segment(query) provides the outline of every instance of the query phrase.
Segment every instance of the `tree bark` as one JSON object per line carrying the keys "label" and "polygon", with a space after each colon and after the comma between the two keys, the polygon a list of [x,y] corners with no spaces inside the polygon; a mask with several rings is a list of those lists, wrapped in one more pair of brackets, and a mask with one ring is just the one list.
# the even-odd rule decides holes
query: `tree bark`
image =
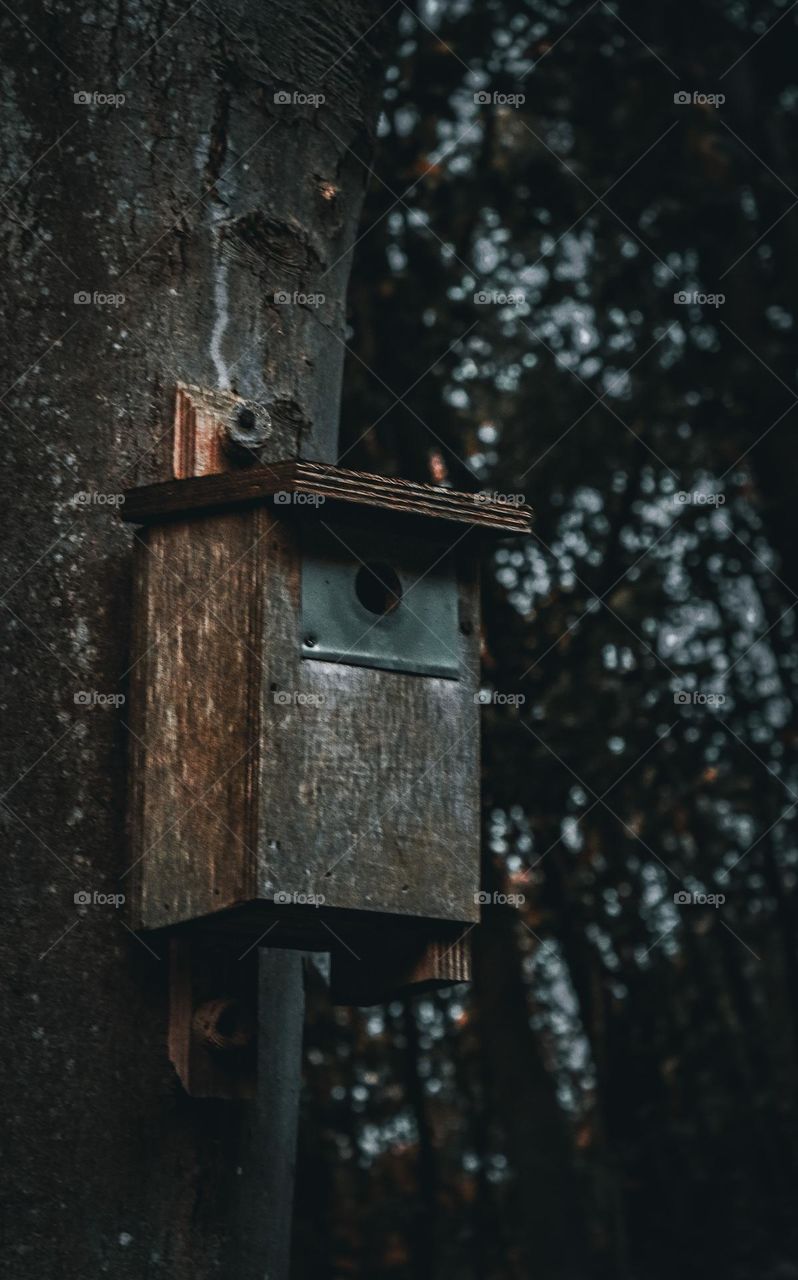
{"label": "tree bark", "polygon": [[524,1274],[545,1276],[549,1280],[580,1280],[585,1273],[586,1239],[584,1206],[573,1162],[573,1147],[534,1033],[530,1030],[527,997],[520,971],[518,949],[506,919],[487,914],[475,938],[475,998],[486,1077],[486,1102],[499,1122],[514,1176],[510,1195],[511,1221],[515,1239],[510,1262]]}
{"label": "tree bark", "polygon": [[342,0],[335,8],[276,0],[119,6],[101,1],[88,12],[56,0],[39,8],[25,0],[1,11],[6,107],[2,174],[6,292],[2,410],[11,512],[4,545],[4,651],[13,678],[4,698],[6,901],[14,905],[0,942],[7,979],[2,997],[15,1033],[16,1106],[3,1170],[14,1179],[8,1197],[17,1233],[14,1277],[191,1277],[263,1275],[255,1249],[245,1271],[238,1264],[239,1205],[257,1193],[258,1161],[249,1159],[250,1116],[245,1105],[192,1100],[178,1086],[166,1056],[168,966],[157,951],[125,930],[115,907],[73,896],[124,892],[125,743],[120,712],[106,698],[126,691],[131,534],[116,517],[115,500],[125,487],[166,475],[174,383],[231,389],[268,407],[281,453],[335,461],[346,285],[367,173],[348,151],[370,152],[379,97],[379,46],[390,34],[391,17],[373,0]]}

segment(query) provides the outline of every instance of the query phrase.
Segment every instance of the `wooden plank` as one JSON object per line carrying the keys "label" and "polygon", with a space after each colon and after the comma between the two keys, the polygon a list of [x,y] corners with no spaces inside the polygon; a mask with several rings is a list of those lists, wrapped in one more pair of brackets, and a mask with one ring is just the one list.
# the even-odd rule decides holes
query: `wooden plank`
{"label": "wooden plank", "polygon": [[473,896],[479,885],[479,765],[480,709],[475,700],[479,686],[479,598],[471,558],[461,556],[458,573],[467,605],[454,641],[459,648],[461,677],[455,681],[308,659],[300,653],[300,532],[295,522],[283,520],[269,540],[269,553],[263,562],[263,651],[262,726],[267,749],[260,755],[258,877],[260,897],[323,895],[325,906],[438,920],[473,921],[480,915]]}
{"label": "wooden plank", "polygon": [[259,593],[252,589],[270,524],[267,511],[234,513],[148,529],[137,551],[137,620],[132,665],[132,863],[130,902],[132,927],[154,928],[174,924],[233,905],[255,894],[255,785],[260,747],[260,650]]}
{"label": "wooden plank", "polygon": [[[265,408],[230,391],[179,383],[176,387],[172,436],[172,472],[177,479],[235,471],[245,462],[252,466],[256,456],[262,460],[265,452],[278,458],[289,453],[295,442],[285,425],[274,424]],[[254,436],[244,433],[254,452],[242,447],[241,415],[243,410],[257,426]]]}
{"label": "wooden plank", "polygon": [[479,918],[473,897],[479,883],[479,706],[464,703],[460,682],[298,659],[292,688],[309,701],[264,707],[264,731],[271,748],[261,758],[262,825],[259,841],[259,884],[261,897],[322,895],[328,907],[461,921]]}
{"label": "wooden plank", "polygon": [[175,479],[224,472],[230,465],[222,446],[222,434],[224,422],[233,411],[233,398],[231,394],[200,388],[178,383],[175,392],[175,403],[173,429],[173,467]]}
{"label": "wooden plank", "polygon": [[526,504],[501,503],[481,495],[307,462],[286,461],[224,474],[201,476],[128,490],[120,513],[127,522],[148,523],[179,515],[224,509],[273,497],[277,493],[300,495],[434,520],[469,525],[498,532],[528,534],[532,530],[533,512]]}

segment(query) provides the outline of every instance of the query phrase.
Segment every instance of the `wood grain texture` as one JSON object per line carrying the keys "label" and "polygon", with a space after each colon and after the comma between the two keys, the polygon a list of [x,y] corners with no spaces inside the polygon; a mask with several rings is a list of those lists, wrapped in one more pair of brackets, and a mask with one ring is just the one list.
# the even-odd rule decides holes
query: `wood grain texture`
{"label": "wood grain texture", "polygon": [[230,393],[218,392],[178,383],[176,387],[172,437],[173,443],[172,457],[174,478],[178,479],[222,472],[230,467],[222,446],[222,435],[225,421],[233,411],[236,398]]}
{"label": "wood grain texture", "polygon": [[[328,937],[331,911],[440,921],[475,921],[480,913],[473,897],[479,886],[479,599],[473,557],[456,554],[461,622],[453,639],[460,661],[460,678],[454,681],[303,658],[300,617],[301,528],[277,508],[259,507],[153,526],[144,532],[136,586],[139,602],[132,701],[135,709],[132,801],[134,834],[133,927],[156,928],[259,902],[271,921],[300,915],[316,941]],[[431,562],[446,551],[445,542],[430,547]],[[322,914],[312,903],[323,898]]]}
{"label": "wood grain texture", "polygon": [[149,523],[180,514],[206,512],[254,502],[282,492],[317,497],[331,503],[351,504],[434,520],[470,525],[498,532],[528,534],[532,528],[533,512],[527,505],[505,504],[474,494],[403,480],[347,470],[318,463],[287,460],[227,474],[206,475],[128,490],[121,513],[125,520],[138,523]]}
{"label": "wood grain texture", "polygon": [[160,927],[233,905],[252,896],[255,883],[255,818],[254,787],[261,741],[259,712],[260,660],[258,565],[270,525],[268,511],[229,514],[147,530],[137,547],[135,591],[138,617],[131,671],[132,737],[132,842],[131,903],[133,927]]}
{"label": "wood grain texture", "polygon": [[[260,760],[261,830],[258,873],[260,894],[321,894],[326,906],[447,920],[478,919],[473,897],[479,877],[479,708],[474,701],[479,679],[478,635],[457,633],[462,677],[456,681],[304,659],[300,651],[301,534],[296,522],[285,519],[263,565],[264,629],[262,724],[268,746]],[[479,612],[475,586],[470,586],[473,611]]]}
{"label": "wood grain texture", "polygon": [[[242,454],[231,451],[229,440],[230,429],[241,410],[249,409],[268,424],[264,437],[257,449],[257,456],[285,456],[295,443],[284,423],[263,415],[265,407],[230,391],[177,383],[175,395],[172,435],[172,473],[175,480],[241,470]],[[255,461],[255,454],[246,459],[251,466]]]}

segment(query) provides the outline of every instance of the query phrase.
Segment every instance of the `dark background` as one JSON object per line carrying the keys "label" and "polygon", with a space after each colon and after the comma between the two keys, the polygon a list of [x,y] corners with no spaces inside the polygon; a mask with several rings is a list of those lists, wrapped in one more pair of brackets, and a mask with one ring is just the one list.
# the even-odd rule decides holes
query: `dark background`
{"label": "dark background", "polygon": [[538,514],[535,538],[500,550],[485,572],[485,687],[525,700],[491,704],[484,713],[485,879],[490,889],[525,895],[524,905],[488,907],[485,927],[474,933],[474,987],[358,1012],[314,1002],[308,1035],[295,1247],[297,1276],[430,1277],[726,1277],[732,1280],[796,1278],[795,1151],[798,1012],[796,837],[795,473],[796,111],[798,107],[797,10],[785,3],[448,3],[400,11],[398,55],[390,63],[374,171],[354,257],[342,436],[343,464],[524,496]]}
{"label": "dark background", "polygon": [[[471,987],[361,1011],[331,1008],[316,968],[307,1019],[293,1280],[798,1280],[795,1201],[798,974],[796,950],[795,503],[798,1],[534,0],[335,0],[0,0],[3,123],[0,137],[2,648],[0,1019],[5,1228],[0,1272],[28,1280],[264,1280],[269,1236],[289,1217],[274,1191],[277,1072],[262,1071],[255,1104],[188,1096],[168,1060],[169,964],[157,938],[132,935],[122,912],[79,898],[127,890],[128,707],[84,700],[126,694],[131,663],[131,533],[115,506],[128,487],[169,476],[177,382],[269,403],[273,421],[306,456],[334,462],[342,362],[347,348],[341,463],[527,499],[538,514],[534,538],[500,548],[484,575],[484,885],[524,903],[490,906],[473,942],[475,979]],[[264,1015],[258,1052],[275,1062],[287,1027]],[[267,943],[260,958],[262,1001],[286,992],[263,979],[276,956]],[[324,308],[276,303],[283,293],[324,292]],[[278,99],[322,89],[324,109]],[[175,624],[191,626],[192,605],[175,601]]]}

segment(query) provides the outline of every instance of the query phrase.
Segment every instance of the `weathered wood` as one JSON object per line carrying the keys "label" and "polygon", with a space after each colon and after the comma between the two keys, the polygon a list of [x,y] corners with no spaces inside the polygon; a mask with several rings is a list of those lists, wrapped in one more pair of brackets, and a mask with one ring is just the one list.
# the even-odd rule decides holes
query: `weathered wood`
{"label": "weathered wood", "polygon": [[[327,906],[424,918],[470,921],[479,917],[473,896],[479,879],[479,707],[474,701],[479,685],[478,632],[467,635],[459,627],[455,641],[460,659],[460,680],[454,681],[311,660],[299,653],[301,528],[295,520],[280,520],[263,567],[263,734],[268,746],[260,761],[263,866],[259,876],[262,893],[323,893]],[[480,603],[467,556],[456,566],[477,618]],[[397,531],[397,567],[402,566],[401,533]]]}
{"label": "weathered wood", "polygon": [[223,908],[254,896],[256,813],[254,799],[261,739],[260,724],[259,593],[251,589],[269,522],[268,512],[217,516],[212,521],[152,528],[136,547],[134,594],[136,621],[130,661],[131,809],[130,870],[122,876],[130,885],[135,924],[173,924],[200,914],[193,907],[200,899],[208,910]]}
{"label": "weathered wood", "polygon": [[[425,677],[303,658],[300,645],[301,527],[278,506],[252,508],[152,526],[143,533],[136,590],[140,597],[130,697],[134,713],[132,927],[158,928],[259,902],[268,921],[298,913],[318,936],[327,930],[313,901],[323,899],[324,909],[395,915],[412,919],[470,921],[478,919],[479,834],[478,801],[479,719],[478,586],[471,556],[454,556],[460,587],[460,625],[452,641],[459,655],[460,679]],[[447,552],[446,542],[429,548],[430,565]],[[402,566],[402,538],[397,534],[397,566]]]}
{"label": "weathered wood", "polygon": [[[294,444],[282,425],[275,426],[265,406],[248,401],[233,392],[178,383],[176,387],[173,426],[172,470],[174,479],[216,474],[235,469],[245,463],[251,464],[266,456],[283,457]],[[251,415],[255,430],[242,431],[242,415]],[[237,442],[241,447],[237,449],[230,447]]]}
{"label": "weathered wood", "polygon": [[[438,920],[477,920],[478,854],[477,790],[479,710],[474,701],[478,685],[478,588],[472,554],[458,557],[460,681],[455,683],[304,659],[300,651],[301,522],[291,504],[251,507],[252,498],[277,492],[343,496],[343,502],[394,520],[397,568],[407,553],[405,528],[409,515],[422,515],[441,539],[447,529],[485,519],[503,531],[529,521],[531,512],[476,502],[472,495],[293,461],[236,474],[155,486],[148,491],[149,510],[174,517],[143,532],[149,566],[138,587],[150,597],[136,635],[145,655],[137,665],[134,702],[147,704],[134,757],[136,814],[134,927],[155,928],[233,908],[248,932],[276,926],[275,943],[290,937],[298,914],[312,946],[330,929],[329,911],[357,911]],[[199,678],[203,693],[186,706],[184,689]],[[447,543],[433,544],[429,566],[446,556]],[[190,779],[198,787],[196,802],[186,805]],[[400,986],[405,978],[385,972],[386,985]],[[134,500],[126,516],[137,519],[144,508]],[[431,939],[430,975],[440,953]],[[285,790],[286,777],[299,782],[293,797]],[[322,900],[324,910],[302,904]],[[261,911],[242,910],[257,902]]]}
{"label": "weathered wood", "polygon": [[[238,820],[259,806],[250,779],[263,768],[267,786],[282,796],[284,776],[315,777],[320,757],[342,763],[344,773],[331,776],[317,822],[305,805],[305,821],[328,832],[336,827],[327,815],[338,811],[352,753],[372,751],[370,722],[362,714],[368,704],[388,731],[385,741],[429,742],[439,715],[419,680],[406,679],[408,694],[423,693],[419,708],[411,712],[408,733],[390,732],[397,720],[371,702],[370,672],[354,676],[362,689],[347,689],[347,671],[311,664],[320,679],[333,677],[355,714],[343,722],[339,746],[329,739],[329,691],[301,687],[304,665],[295,658],[301,532],[279,504],[272,510],[229,512],[210,521],[186,518],[142,531],[137,592],[150,603],[138,611],[133,707],[144,707],[140,726],[134,729],[134,801],[139,831],[151,826],[151,836],[137,844],[134,897],[143,915],[163,909],[165,921],[215,909],[223,928],[234,920],[241,935],[256,938],[268,930],[269,944],[325,948],[331,951],[334,998],[340,1002],[369,1003],[385,1000],[414,985],[442,985],[469,979],[469,946],[447,925],[431,920],[425,931],[392,928],[386,915],[376,935],[357,920],[358,909],[368,891],[358,861],[310,887],[313,871],[303,849],[317,849],[315,832],[296,830],[286,844],[252,824],[249,845]],[[236,400],[199,389],[176,389],[175,470],[235,468],[220,443],[226,414],[234,410]],[[386,500],[388,513],[411,491],[450,503],[451,493],[315,466],[306,472],[349,494]],[[385,908],[387,887],[407,910],[436,915],[442,908],[410,894],[410,874],[403,863],[424,851],[421,840],[406,832],[402,856],[371,872],[385,883],[373,908]],[[229,1097],[230,1084],[207,1053],[196,1047],[185,1012],[176,1037],[189,1051],[182,1079],[190,1092]],[[472,686],[477,669],[478,595],[473,557],[461,555],[459,568],[460,626]],[[332,910],[280,904],[262,894],[330,896],[332,879],[349,885],[350,897],[338,897]],[[290,848],[302,855],[302,878],[275,881],[268,867],[279,850],[285,863]],[[365,833],[345,826],[344,838],[356,847],[380,839],[373,814],[364,808]],[[475,864],[472,857],[451,866],[457,884],[474,887]],[[146,857],[159,861],[154,902],[147,902]],[[161,744],[152,761],[152,784],[140,784],[149,766],[144,745],[153,734]],[[383,778],[363,779],[363,795],[377,801],[386,792]],[[293,465],[281,465],[280,483],[287,491],[304,478]],[[219,774],[225,782],[219,810],[208,817]],[[231,737],[217,733],[218,701],[224,706]],[[259,679],[259,658],[264,656],[271,676],[282,667],[281,681]],[[302,723],[314,702],[322,714],[317,725]],[[385,694],[393,704],[398,686],[383,674]],[[475,767],[461,758],[453,762],[460,777]],[[188,856],[175,860],[171,842],[181,841]],[[468,899],[457,913],[469,919],[476,908]],[[256,847],[268,880],[257,881]],[[195,685],[203,693],[187,703],[184,690]],[[272,611],[267,620],[258,614],[261,597]],[[228,697],[227,676],[235,674],[235,696]],[[298,707],[302,717],[293,727],[285,722]],[[311,759],[294,758],[303,740]],[[276,699],[294,685],[291,704]],[[453,816],[438,815],[444,833]],[[250,591],[247,584],[262,577],[260,590]],[[176,750],[182,740],[191,744],[187,754]],[[290,669],[278,660],[283,645]],[[271,804],[268,817],[272,825],[278,809]],[[415,750],[408,755],[404,776],[415,758]],[[194,944],[195,965],[204,952]],[[250,770],[238,766],[246,752]],[[399,813],[416,809],[402,801]],[[424,712],[433,714],[424,731]],[[436,783],[435,794],[448,794]]]}
{"label": "weathered wood", "polygon": [[[330,949],[338,1002],[370,1003],[389,998],[415,984],[438,986],[469,979],[469,946],[453,934],[450,926],[429,921],[425,932],[391,929],[387,916],[379,928],[378,953],[373,938],[354,912],[340,908],[310,910],[258,900],[253,868],[224,855],[227,847],[241,848],[242,837],[233,827],[234,819],[206,822],[209,802],[187,805],[185,789],[170,784],[162,753],[155,768],[162,770],[147,796],[165,818],[150,843],[167,848],[175,830],[188,848],[210,850],[195,870],[212,875],[218,932],[234,931],[248,938],[260,937],[267,929],[269,945]],[[140,815],[147,721],[151,676],[162,691],[162,672],[179,654],[173,725],[176,734],[187,734],[192,744],[186,787],[204,772],[196,767],[196,750],[203,750],[205,765],[215,765],[228,781],[229,798],[242,814],[247,806],[248,783],[245,776],[228,777],[239,761],[215,735],[215,719],[202,720],[207,696],[188,706],[179,701],[180,694],[194,678],[191,668],[198,656],[184,640],[185,618],[167,613],[165,635],[153,621],[152,609],[138,609],[133,652],[145,655],[133,666],[133,713],[142,708],[141,724],[133,727],[133,812]],[[227,422],[242,402],[238,397],[202,387],[176,387],[172,458],[175,477],[236,471],[239,466],[222,445]],[[179,584],[165,576],[155,611],[172,606],[191,612],[192,591],[198,605],[206,585],[190,569],[204,558],[199,545],[194,556],[189,529],[177,521],[174,534],[144,531],[137,557],[139,578],[136,596],[148,594],[147,575],[153,555],[162,561],[173,537],[187,559],[177,572],[185,576]],[[230,1085],[224,1074],[208,1072],[209,1060],[193,1042],[188,1015],[171,1017],[170,1037],[191,1051],[181,1077],[189,1093],[230,1097]],[[206,696],[213,681],[223,691],[225,654],[246,633],[249,656],[255,658],[257,643],[250,616],[257,604],[258,592],[247,606],[246,585],[235,578],[228,601],[239,614],[226,620],[234,633],[224,638],[218,658],[223,665],[198,681]],[[472,560],[460,556],[460,626],[465,636],[476,634],[478,601]],[[257,740],[249,746],[254,771],[262,748],[258,732],[261,716],[249,669],[237,685],[247,704],[239,709],[238,724],[250,727]],[[220,579],[242,550],[235,537],[226,543],[225,525],[218,525],[211,555],[212,572]],[[194,619],[193,630],[206,639],[222,615],[210,597],[208,616]],[[186,867],[175,866],[175,880],[164,877],[165,902],[177,896],[186,883]],[[311,472],[326,470],[349,491],[364,477],[337,469],[310,468]],[[147,885],[141,863],[132,870],[133,896]],[[201,969],[205,945],[194,939],[194,966]],[[373,494],[386,486],[383,477],[365,477]],[[222,750],[214,762],[201,744],[207,740]],[[148,667],[148,652],[158,646],[164,659]],[[226,891],[215,865],[233,877]],[[389,498],[408,487],[388,481]],[[180,776],[188,761],[176,759],[171,762]],[[247,743],[240,737],[236,752],[247,751]],[[146,853],[140,842],[134,853],[136,860]],[[412,486],[426,495],[431,486]],[[367,508],[373,515],[386,514],[378,508]],[[140,831],[146,823],[138,820],[133,825]],[[441,536],[440,523],[429,526]],[[451,492],[432,489],[436,497]]]}
{"label": "weathered wood", "polygon": [[328,502],[352,504],[439,521],[471,525],[508,534],[531,533],[533,512],[526,504],[502,503],[481,494],[466,493],[435,486],[348,470],[316,463],[289,460],[229,473],[166,482],[127,491],[121,513],[125,520],[138,523],[159,521],[168,516],[202,513],[237,506],[284,493],[318,497]]}

